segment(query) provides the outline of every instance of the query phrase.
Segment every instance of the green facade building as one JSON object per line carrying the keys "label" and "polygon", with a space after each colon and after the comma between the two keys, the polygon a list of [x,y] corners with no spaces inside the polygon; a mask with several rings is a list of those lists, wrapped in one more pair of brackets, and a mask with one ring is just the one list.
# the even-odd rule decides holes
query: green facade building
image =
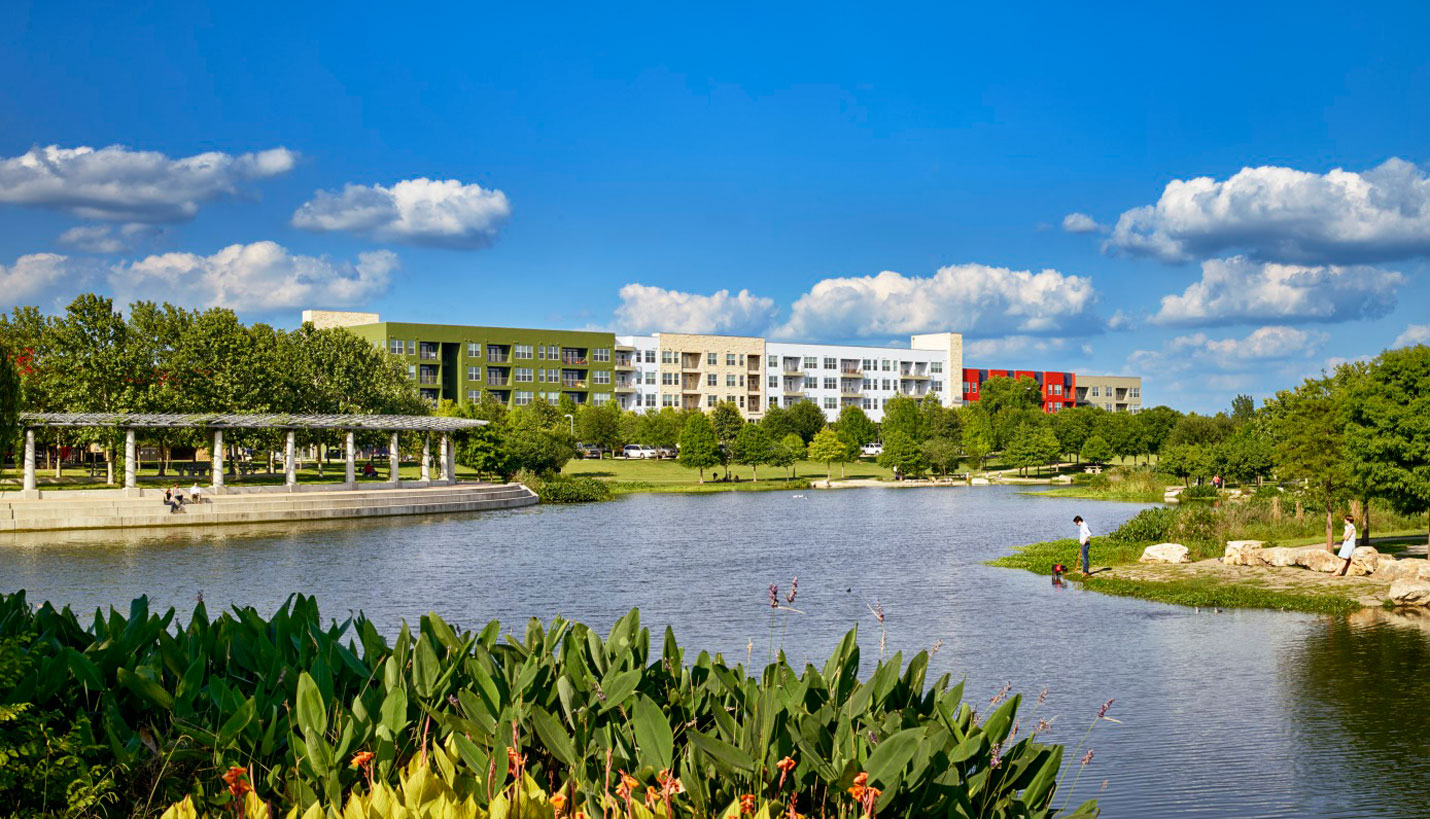
{"label": "green facade building", "polygon": [[430,400],[479,401],[485,394],[513,406],[525,405],[539,396],[556,403],[563,395],[578,404],[609,402],[613,395],[613,333],[598,332],[422,324],[375,321],[352,324],[353,314],[309,311],[303,317],[319,326],[342,326],[406,361],[409,375],[416,382],[422,395]]}

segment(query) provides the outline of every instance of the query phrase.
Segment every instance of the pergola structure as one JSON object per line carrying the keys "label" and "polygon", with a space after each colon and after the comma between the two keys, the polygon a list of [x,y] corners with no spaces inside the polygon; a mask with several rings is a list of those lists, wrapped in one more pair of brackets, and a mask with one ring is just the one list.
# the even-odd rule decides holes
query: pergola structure
{"label": "pergola structure", "polygon": [[391,436],[389,451],[391,484],[398,484],[399,459],[399,434],[403,432],[423,433],[420,481],[431,484],[431,435],[440,434],[439,469],[438,482],[452,482],[455,475],[454,450],[451,443],[451,433],[484,425],[487,421],[436,416],[380,415],[209,414],[82,413],[22,413],[20,419],[25,431],[23,490],[30,492],[37,490],[36,473],[35,429],[49,427],[105,427],[123,430],[125,435],[125,489],[137,489],[136,429],[191,429],[212,431],[213,438],[211,480],[213,489],[221,491],[224,485],[223,435],[225,430],[238,429],[286,430],[285,463],[286,484],[290,487],[296,486],[295,433],[299,430],[336,430],[345,432],[346,484],[355,485],[354,437],[356,432],[389,432]]}

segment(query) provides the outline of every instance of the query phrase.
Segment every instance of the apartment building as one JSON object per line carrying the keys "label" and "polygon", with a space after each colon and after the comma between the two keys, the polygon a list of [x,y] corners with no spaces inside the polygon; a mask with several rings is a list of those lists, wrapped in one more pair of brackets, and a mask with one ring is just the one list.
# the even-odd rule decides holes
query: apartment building
{"label": "apartment building", "polygon": [[982,386],[988,379],[996,377],[1033,379],[1038,385],[1042,394],[1042,407],[1045,412],[1055,412],[1074,405],[1076,400],[1077,377],[1072,372],[964,368],[963,373],[963,396],[965,401],[974,402],[979,401]]}
{"label": "apartment building", "polygon": [[1141,386],[1141,378],[1134,376],[1084,376],[1078,378],[1076,393],[1076,404],[1080,406],[1097,406],[1110,411],[1136,413],[1142,409]]}
{"label": "apartment building", "polygon": [[747,420],[756,420],[764,416],[765,396],[761,380],[765,349],[765,339],[756,337],[669,333],[656,333],[650,336],[617,336],[618,352],[628,354],[631,365],[626,378],[618,378],[618,384],[630,386],[628,391],[617,390],[617,399],[623,408],[644,411],[666,407],[709,410],[726,400],[736,405]]}
{"label": "apartment building", "polygon": [[962,395],[951,388],[950,375],[962,370],[962,339],[956,332],[914,335],[908,348],[765,342],[767,363],[764,385],[768,406],[788,407],[800,401],[813,401],[832,422],[846,406],[860,406],[874,421],[882,420],[884,406],[895,396],[902,395],[920,399],[933,392],[946,407],[961,404]]}
{"label": "apartment building", "polygon": [[341,326],[401,358],[423,397],[429,400],[478,401],[485,395],[514,406],[526,405],[539,396],[555,403],[565,396],[578,404],[602,404],[613,400],[615,379],[615,338],[613,333],[388,322],[379,321],[377,314],[348,314],[325,311],[303,311],[303,319],[323,328]]}

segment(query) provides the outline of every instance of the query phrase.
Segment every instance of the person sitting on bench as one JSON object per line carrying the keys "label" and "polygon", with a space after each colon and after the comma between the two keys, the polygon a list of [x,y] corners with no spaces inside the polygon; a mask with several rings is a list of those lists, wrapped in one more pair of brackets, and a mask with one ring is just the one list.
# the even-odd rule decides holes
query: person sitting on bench
{"label": "person sitting on bench", "polygon": [[190,502],[196,504],[203,503],[204,501],[201,488],[196,480],[189,490]]}

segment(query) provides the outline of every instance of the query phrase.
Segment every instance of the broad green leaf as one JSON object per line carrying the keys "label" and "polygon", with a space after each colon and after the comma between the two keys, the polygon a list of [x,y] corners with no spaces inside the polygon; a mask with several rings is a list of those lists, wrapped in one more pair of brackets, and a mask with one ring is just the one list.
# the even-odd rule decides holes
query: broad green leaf
{"label": "broad green leaf", "polygon": [[119,668],[116,672],[116,677],[119,682],[139,697],[167,711],[173,708],[173,698],[163,687],[151,680],[137,673],[125,668]]}
{"label": "broad green leaf", "polygon": [[319,689],[311,676],[305,671],[298,676],[296,711],[299,726],[307,737],[322,737],[327,731],[327,715]]}
{"label": "broad green leaf", "polygon": [[660,707],[646,695],[640,694],[635,699],[631,713],[637,743],[641,752],[641,762],[658,770],[671,769],[673,764],[673,734],[667,718]]}
{"label": "broad green leaf", "polygon": [[691,729],[686,733],[692,744],[699,750],[710,757],[720,765],[732,771],[752,772],[755,768],[755,764],[748,754],[733,745],[695,730]]}

